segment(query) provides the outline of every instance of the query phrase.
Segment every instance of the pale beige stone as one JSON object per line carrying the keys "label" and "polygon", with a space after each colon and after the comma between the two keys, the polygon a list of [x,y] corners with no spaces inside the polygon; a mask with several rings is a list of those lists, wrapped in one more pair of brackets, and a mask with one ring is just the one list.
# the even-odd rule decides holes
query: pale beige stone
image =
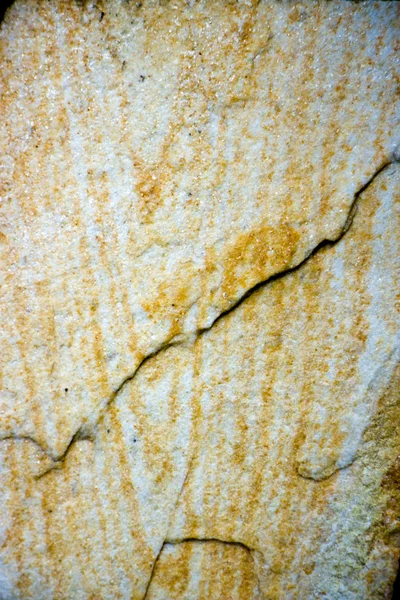
{"label": "pale beige stone", "polygon": [[344,229],[356,193],[391,156],[399,140],[396,125],[399,57],[396,53],[400,19],[397,3],[214,1],[80,2],[53,0],[18,0],[7,13],[0,32],[1,123],[0,128],[2,253],[1,318],[2,351],[1,436],[16,435],[32,438],[55,457],[63,454],[76,432],[91,433],[101,411],[145,357],[172,341],[180,341],[205,328],[257,283],[298,264],[324,239],[335,239]]}
{"label": "pale beige stone", "polygon": [[[254,581],[247,598],[366,599],[389,598],[399,555],[400,509],[399,464],[400,447],[399,340],[395,301],[399,286],[399,272],[393,268],[393,257],[398,254],[400,166],[394,164],[385,169],[359,198],[352,227],[337,244],[324,246],[301,267],[265,285],[204,333],[194,344],[171,347],[148,360],[103,413],[94,439],[74,442],[62,463],[53,465],[31,441],[7,440],[2,443],[2,521],[5,535],[2,554],[4,574],[12,598],[163,598],[199,581],[198,592],[189,594],[188,599],[202,598],[204,586],[218,585],[201,565],[205,554],[199,553],[188,563],[179,541],[198,539],[231,546],[239,581]],[[221,549],[219,574],[223,581],[225,551]],[[238,548],[247,548],[248,557],[234,556]],[[255,579],[250,579],[250,556]],[[244,598],[232,591],[233,600]]]}
{"label": "pale beige stone", "polygon": [[[390,597],[399,557],[400,513],[400,418],[398,289],[400,167],[396,162],[397,3],[133,2],[82,3],[17,0],[0,29],[2,253],[1,355],[0,458],[0,600],[183,599],[228,598],[232,600],[287,599],[372,600]],[[252,288],[275,275],[259,289]]]}

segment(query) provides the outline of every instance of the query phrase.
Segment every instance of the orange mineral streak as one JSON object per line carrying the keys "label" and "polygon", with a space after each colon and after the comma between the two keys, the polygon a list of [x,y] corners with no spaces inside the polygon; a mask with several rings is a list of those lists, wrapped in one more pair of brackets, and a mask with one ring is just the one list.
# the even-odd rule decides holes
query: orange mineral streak
{"label": "orange mineral streak", "polygon": [[[256,600],[260,598],[257,579],[254,569],[254,562],[247,549],[238,545],[222,544],[217,541],[186,541],[177,545],[165,544],[155,569],[151,586],[148,593],[149,600],[155,600],[163,595],[171,600],[176,600],[195,595],[200,600],[216,600],[222,598],[228,598],[235,594],[239,598]],[[207,572],[208,578],[198,581],[194,578],[195,574],[191,564],[200,564],[201,572]]]}
{"label": "orange mineral streak", "polygon": [[228,249],[222,259],[223,273],[220,294],[230,297],[234,288],[241,287],[250,289],[257,282],[263,281],[275,272],[287,269],[291,264],[291,260],[296,251],[300,236],[298,232],[288,225],[283,225],[279,228],[272,228],[266,225],[260,227],[247,234],[240,235]]}

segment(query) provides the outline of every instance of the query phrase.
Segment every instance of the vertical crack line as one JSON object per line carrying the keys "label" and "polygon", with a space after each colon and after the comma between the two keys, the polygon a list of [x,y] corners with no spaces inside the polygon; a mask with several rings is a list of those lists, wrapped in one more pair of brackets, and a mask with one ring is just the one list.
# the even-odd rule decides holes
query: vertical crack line
{"label": "vertical crack line", "polygon": [[171,512],[171,517],[170,517],[168,526],[167,531],[168,531],[170,524],[170,523],[173,518],[178,505],[183,493],[184,489],[189,477],[192,467],[194,460],[194,455],[192,455],[188,462],[188,466],[182,483],[179,491],[177,497],[174,507]]}
{"label": "vertical crack line", "polygon": [[150,575],[142,600],[147,600],[149,591],[154,575],[157,563],[158,563],[159,558],[166,543],[165,540],[164,540],[160,547],[160,549],[155,558],[154,561]]}
{"label": "vertical crack line", "polygon": [[[166,530],[167,532],[167,538],[171,521],[174,516],[180,499],[189,476],[194,458],[192,455],[188,462],[188,466],[176,499],[174,506],[171,511],[170,516]],[[162,551],[166,543],[172,543],[170,542],[166,542],[165,538],[156,557],[155,558],[148,582],[146,588],[145,593],[142,600],[146,600],[149,590],[151,583],[153,579],[156,566]]]}

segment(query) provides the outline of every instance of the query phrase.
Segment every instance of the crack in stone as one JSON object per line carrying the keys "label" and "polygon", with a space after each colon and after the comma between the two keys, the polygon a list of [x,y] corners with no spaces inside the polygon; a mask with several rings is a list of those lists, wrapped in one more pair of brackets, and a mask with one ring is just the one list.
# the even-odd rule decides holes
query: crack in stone
{"label": "crack in stone", "polygon": [[235,541],[231,540],[224,540],[217,538],[212,537],[208,538],[184,537],[186,538],[174,539],[165,539],[164,545],[166,544],[177,545],[181,543],[190,542],[194,542],[202,544],[210,543],[215,542],[226,545],[240,547],[251,553],[255,550],[242,542]]}
{"label": "crack in stone", "polygon": [[[367,397],[371,395],[377,397],[381,397],[389,389],[391,381],[391,377],[400,359],[400,346],[395,346],[386,358],[375,371],[365,391],[364,396]],[[325,474],[323,472],[314,474],[306,473],[298,464],[296,471],[299,476],[307,480],[316,483],[328,480],[340,471],[342,471],[353,465],[359,457],[358,454],[359,447],[362,437],[361,437],[357,448],[353,456],[344,464],[335,466]],[[367,423],[361,435],[364,436],[371,423]]]}
{"label": "crack in stone", "polygon": [[[400,161],[400,152],[396,149],[392,154],[372,175],[355,194],[345,224],[337,237],[324,239],[311,250],[298,265],[275,274],[265,280],[259,282],[248,290],[231,306],[226,310],[221,312],[208,327],[198,330],[195,339],[210,331],[217,323],[239,307],[249,296],[270,283],[279,279],[301,268],[304,264],[324,247],[333,247],[340,241],[350,228],[357,209],[357,205],[360,195],[368,188],[384,169],[393,164]],[[99,411],[94,421],[90,423],[90,415],[80,426],[70,440],[64,452],[60,456],[55,456],[31,436],[16,435],[10,434],[4,437],[0,437],[0,441],[14,439],[25,439],[33,442],[43,453],[54,461],[54,465],[38,476],[40,478],[55,469],[59,469],[61,464],[65,461],[72,446],[78,440],[94,440],[96,433],[96,428],[109,408],[126,385],[133,380],[138,372],[148,360],[173,346],[179,346],[187,342],[187,340],[169,340],[161,344],[148,355],[143,358],[132,374],[126,377],[111,395],[109,399]]]}
{"label": "crack in stone", "polygon": [[155,559],[142,600],[147,600],[151,584],[154,578],[155,570],[161,554],[166,544],[173,545],[177,545],[188,542],[199,544],[218,543],[224,545],[238,547],[244,549],[250,556],[254,565],[254,571],[257,583],[258,592],[261,594],[260,582],[257,574],[256,563],[253,556],[253,552],[258,552],[242,542],[226,540],[210,537],[211,538],[206,538],[186,537],[188,538],[174,539],[165,539],[161,546],[159,551]]}
{"label": "crack in stone", "polygon": [[321,482],[324,482],[331,478],[339,472],[347,469],[357,460],[357,454],[348,462],[342,466],[336,466],[333,471],[325,475],[318,475],[306,474],[297,467],[296,471],[297,471],[298,476],[308,481],[313,482],[317,484]]}
{"label": "crack in stone", "polygon": [[165,540],[160,547],[159,551],[156,557],[155,558],[149,578],[146,587],[142,600],[146,600],[148,597],[149,590],[154,577],[155,571],[156,566],[158,562],[163,549],[166,543]]}
{"label": "crack in stone", "polygon": [[[160,556],[163,549],[166,543],[172,544],[176,543],[180,543],[180,541],[192,541],[188,539],[174,542],[164,539],[164,540],[154,561],[151,573],[146,588],[145,593],[142,600],[146,600],[152,579],[153,579],[155,568]],[[171,512],[171,516],[169,522],[176,511],[177,507],[190,473],[194,457],[192,456],[189,460],[187,469],[177,496],[174,507]],[[167,530],[167,532],[169,528],[169,524]]]}
{"label": "crack in stone", "polygon": [[46,449],[42,447],[40,443],[31,436],[28,435],[10,434],[0,438],[0,442],[13,440],[11,441],[28,441],[30,442],[40,450],[40,451],[51,459],[54,460],[52,456]]}

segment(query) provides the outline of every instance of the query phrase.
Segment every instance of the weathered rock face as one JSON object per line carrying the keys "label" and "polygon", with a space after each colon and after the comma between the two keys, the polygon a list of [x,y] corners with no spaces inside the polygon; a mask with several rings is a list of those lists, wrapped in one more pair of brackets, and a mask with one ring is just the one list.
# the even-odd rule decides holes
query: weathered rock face
{"label": "weathered rock face", "polygon": [[400,510],[400,429],[398,288],[400,167],[396,161],[399,10],[395,3],[142,2],[75,3],[19,1],[8,12],[0,32],[2,104],[0,130],[3,262],[1,295],[2,381],[0,416],[0,598],[65,599],[87,598],[208,599],[360,599],[390,598],[399,554]]}

